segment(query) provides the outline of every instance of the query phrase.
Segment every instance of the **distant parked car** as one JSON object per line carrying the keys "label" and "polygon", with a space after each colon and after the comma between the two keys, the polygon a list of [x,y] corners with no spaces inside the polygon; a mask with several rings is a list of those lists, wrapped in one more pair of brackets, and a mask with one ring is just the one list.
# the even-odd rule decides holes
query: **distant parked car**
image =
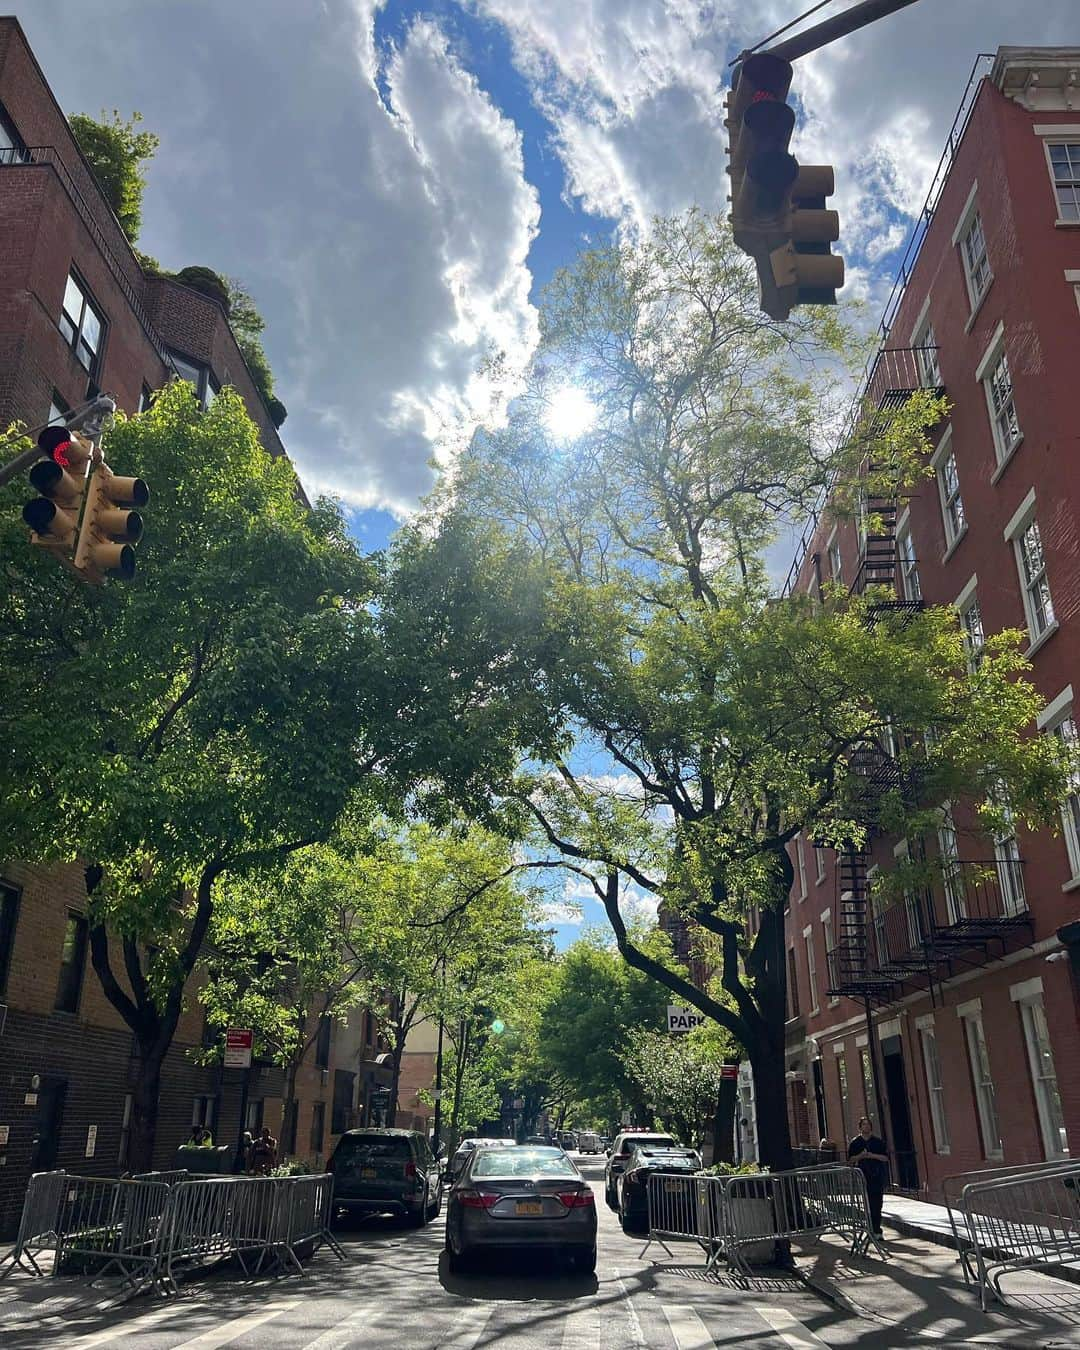
{"label": "distant parked car", "polygon": [[458,1176],[474,1150],[483,1147],[514,1147],[517,1141],[507,1138],[499,1138],[473,1137],[463,1139],[447,1165],[447,1172],[451,1180]]}
{"label": "distant parked car", "polygon": [[577,1145],[579,1153],[586,1154],[596,1154],[603,1151],[600,1136],[591,1132],[581,1132],[578,1137]]}
{"label": "distant parked car", "polygon": [[442,1171],[424,1134],[389,1127],[348,1130],[340,1138],[327,1164],[327,1169],[334,1177],[333,1209],[355,1214],[380,1212],[400,1214],[416,1226],[421,1226],[439,1213],[442,1201]]}
{"label": "distant parked car", "polygon": [[[656,1175],[670,1178],[691,1175],[700,1170],[702,1165],[700,1155],[692,1149],[638,1145],[633,1150],[626,1166],[616,1179],[617,1207],[621,1226],[626,1233],[636,1231],[648,1226],[648,1201],[649,1177]],[[674,1182],[671,1190],[683,1189]]]}
{"label": "distant parked car", "polygon": [[614,1209],[617,1205],[617,1179],[626,1166],[635,1147],[640,1144],[656,1147],[680,1148],[679,1142],[671,1135],[666,1133],[654,1133],[643,1131],[624,1131],[616,1136],[605,1168],[605,1198],[608,1205]]}
{"label": "distant parked car", "polygon": [[574,1271],[584,1273],[595,1271],[597,1219],[595,1201],[591,1187],[565,1152],[556,1147],[518,1146],[511,1149],[475,1149],[448,1194],[446,1240],[448,1268],[458,1274],[486,1252],[511,1248],[556,1250]]}
{"label": "distant parked car", "polygon": [[575,1151],[577,1147],[577,1136],[575,1132],[567,1130],[559,1131],[558,1139],[559,1146],[567,1152]]}

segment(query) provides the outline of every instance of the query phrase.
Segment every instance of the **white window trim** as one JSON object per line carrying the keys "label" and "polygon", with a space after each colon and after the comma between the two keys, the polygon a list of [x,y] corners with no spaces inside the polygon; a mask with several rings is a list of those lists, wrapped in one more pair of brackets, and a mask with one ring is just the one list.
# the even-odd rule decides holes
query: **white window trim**
{"label": "white window trim", "polygon": [[[1041,1013],[1049,1037],[1049,1026],[1044,1004],[1041,978],[1037,977],[1010,987],[1010,998],[1017,1005],[1021,1020],[1021,1027],[1044,1153],[1047,1160],[1068,1159],[1068,1146],[1063,1152],[1060,1146],[1060,1140],[1053,1137],[1052,1122],[1044,1111],[1044,1098],[1040,1091],[1039,1085],[1042,1080],[1038,1070],[1037,1044],[1025,1009],[1031,1010],[1037,1007]],[[1057,1086],[1058,1076],[1051,1044],[1050,1049],[1051,1059],[1054,1063],[1054,1081]]]}
{"label": "white window trim", "polygon": [[[996,466],[991,476],[991,483],[995,485],[1024,441],[1024,431],[1020,426],[1019,434],[1009,447],[1003,446],[1000,439],[993,401],[990,377],[1003,356],[1008,361],[1003,320],[999,321],[976,368],[975,379],[982,387],[986,402]],[[1010,365],[1009,373],[1011,382],[1014,374]],[[1015,386],[1012,394],[1015,411]]]}
{"label": "white window trim", "polygon": [[[1033,485],[1003,530],[1004,539],[1012,544],[1026,623],[1029,635],[1029,643],[1026,654],[1030,659],[1059,628],[1059,621],[1055,616],[1040,632],[1036,633],[1030,595],[1025,575],[1021,547],[1023,533],[1036,518],[1036,491]],[[1053,598],[1052,593],[1050,599],[1052,607]]]}
{"label": "white window trim", "polygon": [[[1034,133],[1042,138],[1053,204],[1056,211],[1060,210],[1057,188],[1050,152],[1050,145],[1054,143],[1065,143],[1080,140],[1080,126],[1073,124],[1037,124],[1033,127]],[[1055,227],[1077,229],[1080,225],[1080,221],[1065,219],[1058,214],[1054,221]]]}
{"label": "white window trim", "polygon": [[824,909],[819,916],[819,919],[823,924],[826,920],[831,919],[831,907]]}
{"label": "white window trim", "polygon": [[936,1019],[933,1013],[918,1016],[915,1020],[915,1029],[919,1032],[928,1028],[932,1030],[936,1029]]}
{"label": "white window trim", "polygon": [[929,316],[929,310],[930,296],[927,295],[920,310],[909,335],[909,346],[913,348],[919,345],[917,341],[917,337],[927,325]]}
{"label": "white window trim", "polygon": [[[931,1131],[935,1154],[939,1156],[947,1156],[951,1154],[951,1138],[948,1131],[948,1122],[945,1106],[944,1082],[941,1072],[940,1049],[937,1043],[937,1033],[933,1015],[919,1018],[916,1023],[916,1032],[918,1037],[924,1077],[927,1089]],[[936,1089],[931,1082],[929,1068],[929,1057],[927,1051],[927,1036],[933,1038],[938,1071],[937,1076],[938,1081]],[[944,1141],[938,1137],[938,1129],[933,1107],[935,1102],[940,1108]]]}
{"label": "white window trim", "polygon": [[961,211],[951,236],[951,242],[954,247],[959,245],[961,238],[965,233],[971,217],[976,207],[976,200],[978,192],[978,180],[976,179],[973,183],[967,199]]}
{"label": "white window trim", "polygon": [[988,1136],[987,1122],[984,1117],[983,1102],[979,1092],[979,1085],[975,1078],[975,1066],[972,1051],[972,1043],[974,1039],[973,1027],[977,1024],[981,1033],[982,1043],[986,1052],[990,1086],[994,1096],[994,1113],[997,1118],[996,1127],[1000,1137],[1001,1126],[996,1104],[996,1089],[989,1063],[989,1045],[982,1018],[981,999],[976,999],[963,1006],[971,1009],[972,1004],[978,1004],[978,1010],[961,1013],[958,1007],[958,1013],[964,1024],[965,1046],[969,1063],[969,1071],[972,1075],[976,1109],[979,1121],[981,1142],[983,1147],[984,1157],[991,1160],[1003,1157],[1003,1140],[999,1137],[996,1147],[991,1147]]}
{"label": "white window trim", "polygon": [[974,377],[977,382],[981,383],[986,378],[991,366],[996,360],[1004,343],[1004,321],[1000,319],[977,366]]}
{"label": "white window trim", "polygon": [[[1065,720],[1073,716],[1073,690],[1070,683],[1053,699],[1043,709],[1036,717],[1036,727],[1040,733],[1054,735]],[[1062,886],[1062,891],[1067,892],[1080,887],[1080,836],[1063,800],[1061,804],[1061,822],[1070,876]]]}
{"label": "white window trim", "polygon": [[901,1025],[899,1016],[888,1020],[878,1024],[876,1029],[879,1044],[884,1040],[901,1034]]}
{"label": "white window trim", "polygon": [[803,930],[804,951],[807,961],[807,976],[812,1005],[807,1015],[813,1015],[819,1013],[820,1007],[817,985],[817,979],[816,956],[813,949],[813,925],[809,924]]}
{"label": "white window trim", "polygon": [[1034,517],[1036,508],[1036,488],[1032,486],[1013,514],[1003,530],[1003,537],[1006,542],[1014,542],[1025,529]]}
{"label": "white window trim", "polygon": [[977,574],[973,573],[954,601],[952,606],[961,614],[976,594],[978,581]]}
{"label": "white window trim", "polygon": [[843,1041],[835,1041],[832,1046],[832,1051],[835,1056],[842,1055],[845,1051],[845,1045]]}
{"label": "white window trim", "polygon": [[866,1033],[861,1033],[855,1037],[855,1047],[857,1051],[868,1046],[868,1037]]}
{"label": "white window trim", "polygon": [[982,1010],[982,1004],[981,997],[977,997],[956,1006],[956,1012],[957,1018],[962,1018],[976,1014],[981,1014]]}
{"label": "white window trim", "polygon": [[1039,976],[1009,986],[1010,1000],[1015,1003],[1041,997],[1043,993],[1043,978]]}
{"label": "white window trim", "polygon": [[[968,531],[968,524],[965,513],[963,524],[959,528],[954,530],[948,508],[944,479],[941,471],[950,456],[956,457],[952,445],[952,425],[950,421],[930,461],[930,466],[934,473],[937,488],[946,548],[941,562],[946,563]],[[964,512],[963,501],[963,494],[958,485],[958,496],[962,513]]]}
{"label": "white window trim", "polygon": [[984,242],[987,246],[987,259],[988,279],[980,295],[976,296],[972,294],[971,279],[963,247],[963,241],[970,229],[973,217],[978,212],[978,179],[973,182],[970,192],[951,236],[952,246],[959,251],[961,265],[970,312],[964,331],[969,332],[991,288],[994,278],[994,273],[989,261],[988,245],[984,224],[983,229]]}
{"label": "white window trim", "polygon": [[805,901],[808,895],[807,872],[803,844],[803,837],[800,833],[796,838],[796,860],[797,876],[799,887],[799,902]]}
{"label": "white window trim", "polygon": [[1073,702],[1073,689],[1070,683],[1053,699],[1052,699],[1036,717],[1036,726],[1039,731],[1051,729],[1064,719],[1065,715],[1071,710]]}

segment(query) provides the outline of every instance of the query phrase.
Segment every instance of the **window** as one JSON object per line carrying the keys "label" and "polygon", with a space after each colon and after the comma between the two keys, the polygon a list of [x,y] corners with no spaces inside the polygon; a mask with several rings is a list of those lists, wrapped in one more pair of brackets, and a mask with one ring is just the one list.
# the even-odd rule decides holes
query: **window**
{"label": "window", "polygon": [[209,367],[195,362],[175,351],[170,350],[169,355],[176,371],[180,378],[193,385],[201,407],[205,410],[210,407],[219,389],[219,385]]}
{"label": "window", "polygon": [[988,1158],[997,1158],[1002,1155],[1003,1149],[998,1119],[994,1086],[990,1071],[988,1052],[980,1009],[977,1005],[961,1005],[958,1012],[964,1025],[970,1069],[975,1092],[977,1111],[984,1156]]}
{"label": "window", "polygon": [[977,671],[981,663],[983,649],[985,645],[985,635],[979,602],[973,594],[960,610],[960,620],[964,635],[964,641],[969,670],[972,674]]}
{"label": "window", "polygon": [[961,238],[961,252],[971,308],[976,309],[984,296],[993,278],[989,264],[984,232],[980,214],[976,208],[970,215],[966,229]]}
{"label": "window", "polygon": [[130,1138],[133,1097],[131,1093],[127,1093],[124,1098],[120,1130],[117,1162],[119,1167],[123,1168],[127,1166],[130,1154]]}
{"label": "window", "polygon": [[936,389],[941,387],[943,383],[938,358],[938,349],[932,324],[927,323],[915,340],[915,350],[921,385],[925,388]]}
{"label": "window", "polygon": [[87,919],[82,915],[70,910],[67,920],[62,948],[60,972],[54,1008],[59,1011],[73,1013],[77,1012],[81,993],[84,971],[88,929]]}
{"label": "window", "polygon": [[1014,541],[1028,625],[1032,641],[1036,641],[1056,622],[1046,573],[1045,557],[1041,540],[1041,535],[1037,521],[1031,520]]}
{"label": "window", "polygon": [[989,409],[996,456],[999,464],[1005,461],[1019,442],[1021,435],[1015,405],[1010,371],[1006,352],[1002,349],[992,368],[983,381]]}
{"label": "window", "polygon": [[20,893],[17,889],[0,881],[0,999],[5,995],[13,950],[16,928],[18,920]]}
{"label": "window", "polygon": [[149,385],[144,382],[141,388],[140,397],[137,411],[140,413],[147,411],[151,406],[154,396],[154,392]]}
{"label": "window", "polygon": [[862,1046],[859,1050],[864,1102],[864,1113],[874,1121],[876,1114],[874,1107],[873,1070],[868,1046]]}
{"label": "window", "polygon": [[296,1153],[296,1148],[298,1117],[298,1103],[295,1098],[285,1103],[281,1127],[280,1150],[282,1158]]}
{"label": "window", "polygon": [[938,1154],[947,1154],[951,1150],[944,1104],[944,1091],[935,1030],[932,1017],[917,1024],[919,1031],[935,1149]]}
{"label": "window", "polygon": [[794,948],[788,948],[788,1000],[789,1018],[796,1018],[800,1016],[800,1005],[796,958]]}
{"label": "window", "polygon": [[0,165],[8,165],[29,161],[24,143],[2,107],[0,107]]}
{"label": "window", "polygon": [[245,1120],[245,1129],[251,1132],[254,1137],[261,1131],[264,1121],[264,1099],[253,1099],[248,1101]]}
{"label": "window", "polygon": [[900,576],[903,598],[913,602],[921,600],[921,588],[917,568],[917,563],[910,528],[904,528],[898,535],[897,545],[900,564]]}
{"label": "window", "polygon": [[847,1067],[845,1054],[842,1052],[835,1055],[837,1069],[843,1138],[845,1143],[852,1135]]}
{"label": "window", "polygon": [[79,362],[91,377],[96,374],[104,330],[104,319],[88,296],[84,286],[73,271],[68,276],[59,324],[60,331]]}
{"label": "window", "polygon": [[935,466],[947,545],[951,545],[957,541],[966,529],[966,519],[961,496],[955,455],[950,449]]}
{"label": "window", "polygon": [[1045,1157],[1049,1160],[1069,1156],[1069,1151],[1053,1055],[1041,990],[1041,980],[1035,980],[1038,990],[1025,997],[1015,998],[1024,989],[1021,985],[1012,991],[1020,1010]]}
{"label": "window", "polygon": [[815,845],[814,848],[814,853],[816,872],[816,883],[820,884],[824,882],[826,874],[825,849]]}
{"label": "window", "polygon": [[1080,143],[1072,142],[1048,143],[1047,148],[1050,161],[1053,183],[1057,201],[1059,222],[1080,223]]}
{"label": "window", "polygon": [[997,804],[1001,807],[1004,817],[1002,827],[994,836],[994,853],[1003,914],[1011,917],[1023,913],[1027,908],[1020,855],[1012,811],[1003,793],[1000,789],[997,795]]}
{"label": "window", "polygon": [[331,1134],[341,1134],[349,1128],[349,1118],[352,1111],[355,1075],[349,1071],[335,1070],[334,1077],[331,1128]]}
{"label": "window", "polygon": [[[1071,761],[1068,773],[1068,791],[1061,804],[1063,829],[1072,877],[1080,876],[1080,738],[1071,709],[1053,728],[1053,733],[1058,736],[1070,756]],[[0,990],[3,986],[4,959],[2,940],[0,938]]]}
{"label": "window", "polygon": [[[835,950],[835,939],[831,911],[826,911],[821,917],[823,936],[823,943],[826,956],[826,974],[828,987],[834,987],[834,965],[833,954]],[[830,1006],[834,1006],[838,1002],[838,998],[834,996],[829,999]]]}
{"label": "window", "polygon": [[803,931],[808,977],[808,992],[811,1005],[810,1013],[817,1013],[819,1007],[816,976],[816,962],[814,948],[812,926]]}
{"label": "window", "polygon": [[966,917],[965,899],[962,870],[958,860],[958,840],[950,804],[942,806],[938,836],[943,882],[949,924],[957,924]]}
{"label": "window", "polygon": [[839,541],[833,540],[828,544],[828,554],[830,570],[830,576],[832,580],[839,583],[842,579],[842,556]]}
{"label": "window", "polygon": [[54,388],[51,399],[48,416],[48,424],[57,424],[65,422],[70,410],[68,404]]}
{"label": "window", "polygon": [[329,1067],[332,1029],[332,1019],[325,1014],[320,1017],[315,1047],[315,1066],[324,1070]]}
{"label": "window", "polygon": [[319,1155],[323,1150],[325,1123],[325,1103],[320,1101],[313,1104],[309,1141],[310,1150]]}
{"label": "window", "polygon": [[808,892],[803,840],[801,835],[796,837],[796,860],[799,895],[800,900],[805,900]]}

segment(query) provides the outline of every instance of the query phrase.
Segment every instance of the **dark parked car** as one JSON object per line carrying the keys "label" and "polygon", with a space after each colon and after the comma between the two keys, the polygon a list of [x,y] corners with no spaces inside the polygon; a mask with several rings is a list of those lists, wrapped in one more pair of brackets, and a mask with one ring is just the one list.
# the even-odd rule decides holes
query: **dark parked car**
{"label": "dark parked car", "polygon": [[[634,1149],[626,1166],[617,1179],[617,1206],[621,1225],[624,1231],[637,1231],[648,1226],[648,1193],[650,1176],[660,1175],[672,1178],[694,1174],[702,1168],[701,1158],[695,1150],[689,1149],[640,1145]],[[681,1192],[683,1187],[673,1184],[671,1190]]]}
{"label": "dark parked car", "polygon": [[608,1205],[613,1209],[617,1207],[617,1185],[618,1177],[628,1163],[634,1148],[640,1144],[661,1148],[665,1147],[676,1148],[681,1147],[678,1142],[671,1134],[633,1130],[622,1132],[615,1137],[605,1168],[605,1198]]}
{"label": "dark parked car", "polygon": [[559,1147],[519,1146],[503,1149],[477,1148],[447,1195],[446,1247],[450,1272],[459,1273],[483,1252],[509,1248],[544,1249],[558,1253],[573,1271],[584,1273],[595,1271],[597,1220],[593,1191],[576,1166]]}
{"label": "dark parked car", "polygon": [[334,1209],[356,1214],[383,1212],[403,1215],[411,1223],[420,1226],[438,1214],[442,1203],[442,1170],[422,1133],[390,1128],[351,1129],[342,1135],[327,1165],[334,1178]]}

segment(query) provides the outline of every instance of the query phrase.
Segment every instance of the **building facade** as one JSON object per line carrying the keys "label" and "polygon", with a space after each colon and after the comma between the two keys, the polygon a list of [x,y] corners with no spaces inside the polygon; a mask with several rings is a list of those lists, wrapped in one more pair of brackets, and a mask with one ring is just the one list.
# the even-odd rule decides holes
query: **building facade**
{"label": "building facade", "polygon": [[[895,586],[897,604],[954,605],[974,664],[989,634],[1020,628],[1044,708],[1031,732],[1075,740],[1080,664],[1080,449],[1074,405],[1080,345],[1080,49],[1002,49],[974,75],[883,323],[881,344],[860,395],[884,408],[927,386],[945,392],[950,411],[933,433],[932,472],[900,503],[870,502],[866,525],[823,515],[804,538],[788,586],[810,592],[830,581],[859,592],[871,583]],[[796,879],[787,919],[789,990],[787,1069],[791,1130],[797,1144],[842,1143],[868,1113],[891,1145],[894,1184],[922,1196],[938,1196],[945,1176],[968,1170],[1061,1157],[1080,1147],[1080,1002],[1077,983],[1080,906],[1080,785],[1063,804],[1061,833],[1013,828],[994,838],[981,834],[968,803],[942,803],[936,838],[914,841],[875,837],[863,852],[835,853],[801,837],[791,849]],[[919,848],[938,861],[937,880],[891,903],[875,899],[873,879]]]}
{"label": "building facade", "polygon": [[[135,414],[169,378],[189,378],[206,404],[225,383],[239,391],[269,453],[285,454],[277,431],[248,370],[219,299],[171,278],[145,272],[87,165],[16,19],[0,20],[0,418],[37,428],[102,391],[113,396],[124,411]],[[29,1173],[57,1166],[79,1173],[117,1175],[127,1164],[133,1058],[132,1035],[106,998],[88,961],[87,900],[81,867],[42,869],[0,862],[0,1236],[15,1228]],[[205,1022],[195,982],[163,1072],[156,1164],[167,1167],[194,1123],[208,1124],[218,1142],[233,1143],[242,1129],[268,1124],[293,1156],[324,1162],[339,1132],[353,1123],[380,1075],[372,1019],[359,1011],[344,1022],[327,1023],[297,1075],[295,1114],[283,1121],[284,1084],[281,1069],[257,1062],[250,1071],[198,1065],[194,1056],[205,1047]]]}

